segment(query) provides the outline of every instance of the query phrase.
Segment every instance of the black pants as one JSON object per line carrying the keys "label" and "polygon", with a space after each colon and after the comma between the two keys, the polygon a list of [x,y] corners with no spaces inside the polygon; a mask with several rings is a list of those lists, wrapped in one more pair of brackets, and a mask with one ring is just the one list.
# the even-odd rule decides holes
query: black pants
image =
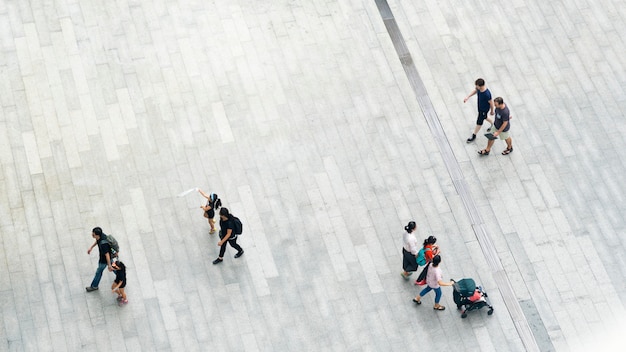
{"label": "black pants", "polygon": [[236,243],[237,241],[237,237],[239,236],[235,236],[235,237],[231,239],[231,238],[222,244],[220,249],[219,256],[222,259],[226,250],[226,245],[228,242],[228,244],[239,252],[243,251],[242,250],[241,246],[240,246]]}
{"label": "black pants", "polygon": [[418,265],[416,261],[416,256],[415,256],[410,252],[403,248],[403,267],[404,271],[409,272],[413,272],[417,270],[418,269]]}

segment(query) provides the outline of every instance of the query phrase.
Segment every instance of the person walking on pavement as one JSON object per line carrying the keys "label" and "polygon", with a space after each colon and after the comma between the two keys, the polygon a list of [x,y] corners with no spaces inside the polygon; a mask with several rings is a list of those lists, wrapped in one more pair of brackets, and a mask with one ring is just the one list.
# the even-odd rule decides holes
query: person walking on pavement
{"label": "person walking on pavement", "polygon": [[[496,108],[495,113],[496,111],[494,125],[490,131],[494,136],[506,141],[507,147],[502,153],[502,155],[507,155],[513,152],[512,141],[509,133],[510,125],[510,111],[504,102],[502,97],[496,97],[494,101]],[[489,155],[491,149],[495,141],[496,140],[489,139],[485,149],[478,151],[478,154],[483,155]]]}
{"label": "person walking on pavement", "polygon": [[427,285],[412,301],[418,305],[421,305],[421,298],[433,289],[435,292],[435,299],[434,310],[445,310],[445,307],[439,304],[442,294],[441,290],[441,286],[452,286],[454,282],[453,281],[447,282],[442,282],[442,272],[439,266],[441,259],[440,255],[435,255],[429,269],[428,269],[426,281]]}
{"label": "person walking on pavement", "polygon": [[227,208],[221,208],[219,212],[220,218],[220,240],[217,245],[221,247],[218,258],[213,261],[213,264],[218,264],[222,262],[226,249],[226,245],[227,243],[232,247],[238,251],[233,258],[238,258],[244,254],[244,250],[237,244],[237,235],[234,230],[235,229],[234,218]]}
{"label": "person walking on pavement", "polygon": [[411,221],[404,227],[405,231],[403,235],[403,271],[401,274],[404,279],[408,279],[410,275],[417,270],[418,266],[416,259],[418,248],[417,240],[413,233],[416,229],[416,223],[413,221]]}
{"label": "person walking on pavement", "polygon": [[[418,266],[421,265],[425,266],[433,260],[434,256],[440,254],[440,250],[438,245],[436,245],[437,239],[436,237],[431,235],[424,240],[422,249],[418,253],[416,260],[418,264]],[[420,281],[425,279],[421,273],[415,282],[415,285],[420,285]]]}
{"label": "person walking on pavement", "polygon": [[112,265],[116,276],[111,288],[113,293],[117,293],[118,296],[117,299],[119,305],[123,305],[128,303],[127,297],[125,292],[126,280],[126,268],[124,263],[120,261],[115,261]]}
{"label": "person walking on pavement", "polygon": [[430,236],[424,240],[423,245],[424,251],[424,255],[426,263],[430,263],[433,260],[434,256],[438,255],[440,254],[440,250],[438,245],[436,245],[437,239],[436,237],[431,235],[432,236]]}
{"label": "person walking on pavement", "polygon": [[494,106],[491,94],[489,90],[486,86],[484,79],[478,78],[475,82],[475,89],[470,92],[464,99],[465,104],[469,99],[471,97],[476,94],[477,96],[477,100],[478,114],[475,128],[471,137],[467,139],[467,143],[473,142],[476,138],[477,133],[479,132],[483,124],[484,120],[486,120],[492,124],[494,122],[488,117],[488,113],[494,116]]}
{"label": "person walking on pavement", "polygon": [[92,231],[92,237],[96,240],[90,247],[87,252],[89,255],[94,247],[98,245],[99,255],[98,267],[94,277],[90,286],[86,287],[86,291],[90,292],[98,290],[99,283],[101,279],[103,270],[108,267],[109,272],[113,270],[111,263],[111,257],[110,253],[111,249],[110,244],[106,240],[106,236],[100,227],[95,227]]}
{"label": "person walking on pavement", "polygon": [[215,210],[219,209],[222,203],[217,194],[213,193],[208,195],[200,189],[197,190],[201,195],[207,199],[206,205],[201,207],[204,211],[204,217],[208,219],[208,222],[210,226],[210,230],[209,233],[212,234],[216,232],[214,216],[215,218]]}

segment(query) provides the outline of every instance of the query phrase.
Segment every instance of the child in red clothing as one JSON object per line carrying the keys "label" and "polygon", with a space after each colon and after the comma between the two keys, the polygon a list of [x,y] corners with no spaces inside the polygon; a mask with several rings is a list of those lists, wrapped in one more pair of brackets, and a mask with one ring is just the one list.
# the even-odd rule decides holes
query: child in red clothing
{"label": "child in red clothing", "polygon": [[424,253],[425,258],[427,263],[431,262],[434,257],[435,256],[440,254],[439,246],[435,244],[437,240],[435,236],[430,235],[427,239],[424,240],[423,246],[425,250]]}
{"label": "child in red clothing", "polygon": [[[435,256],[440,254],[439,246],[435,244],[437,240],[435,236],[431,236],[424,240],[423,245],[423,252],[426,265],[431,262]],[[420,281],[419,276],[414,285],[424,285]]]}

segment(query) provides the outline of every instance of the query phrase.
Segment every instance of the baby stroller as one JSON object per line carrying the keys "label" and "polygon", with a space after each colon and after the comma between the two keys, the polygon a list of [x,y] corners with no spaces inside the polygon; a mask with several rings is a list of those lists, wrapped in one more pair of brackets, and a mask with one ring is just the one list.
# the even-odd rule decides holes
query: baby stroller
{"label": "baby stroller", "polygon": [[488,315],[492,315],[494,309],[489,302],[487,293],[480,286],[476,286],[475,281],[470,278],[465,278],[458,281],[455,281],[453,285],[453,297],[458,309],[461,310],[461,318],[467,318],[467,311],[477,310],[487,306],[489,309],[487,313]]}

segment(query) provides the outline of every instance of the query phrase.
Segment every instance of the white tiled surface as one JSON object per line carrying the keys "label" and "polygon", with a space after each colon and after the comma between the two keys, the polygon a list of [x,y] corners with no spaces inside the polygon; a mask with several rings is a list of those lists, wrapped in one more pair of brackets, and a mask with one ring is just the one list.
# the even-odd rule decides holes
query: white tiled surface
{"label": "white tiled surface", "polygon": [[[137,1],[0,2],[0,342],[0,351],[151,350],[217,351],[258,350],[397,350],[412,346],[433,350],[519,350],[523,348],[473,234],[469,222],[373,1],[273,2]],[[600,333],[624,328],[626,268],[624,166],[626,86],[625,4],[621,1],[508,2],[494,1],[411,2],[394,0],[389,3],[486,225],[494,234],[494,245],[542,350],[580,350],[607,338]],[[410,302],[417,289],[400,278],[402,227],[411,219],[419,222],[418,237],[436,234],[443,249],[445,278],[475,277],[490,294],[497,311],[490,318],[481,310],[462,321],[454,309],[434,313],[429,307],[432,294],[419,309]],[[515,152],[507,157],[499,155],[505,144],[497,141],[491,156],[480,159],[475,153],[486,141],[480,136],[475,146],[465,144],[475,117],[475,101],[461,102],[478,76],[484,77],[495,96],[503,96],[511,109]],[[105,272],[99,292],[84,293],[95,269],[96,255],[87,256],[93,226],[101,226],[119,239],[129,271],[129,305],[119,309],[107,289],[113,276]],[[202,199],[196,194],[177,199],[179,192],[195,186],[220,194],[226,206],[243,219],[247,230],[240,240],[247,254],[236,260],[230,247],[222,265],[211,265],[219,250],[199,209]],[[443,304],[453,308],[451,288],[444,288]]]}

